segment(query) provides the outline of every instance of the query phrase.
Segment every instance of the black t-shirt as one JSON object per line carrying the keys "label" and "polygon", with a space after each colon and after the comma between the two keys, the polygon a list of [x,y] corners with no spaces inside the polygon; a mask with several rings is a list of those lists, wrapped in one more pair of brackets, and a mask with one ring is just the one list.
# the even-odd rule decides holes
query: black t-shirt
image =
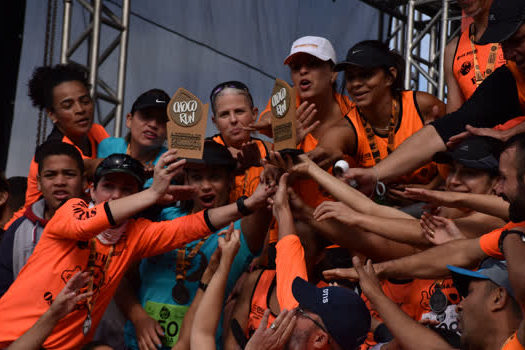
{"label": "black t-shirt", "polygon": [[521,109],[517,89],[516,82],[510,70],[506,66],[502,66],[497,69],[488,77],[483,82],[476,90],[469,100],[464,103],[460,109],[449,114],[431,123],[446,144],[449,138],[464,131],[467,124],[476,127],[493,127],[514,118],[525,114]]}

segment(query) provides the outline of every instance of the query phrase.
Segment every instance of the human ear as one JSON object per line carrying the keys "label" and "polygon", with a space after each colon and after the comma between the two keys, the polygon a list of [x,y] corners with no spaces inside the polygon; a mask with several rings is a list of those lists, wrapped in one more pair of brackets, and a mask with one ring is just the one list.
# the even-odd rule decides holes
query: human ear
{"label": "human ear", "polygon": [[51,109],[47,108],[46,107],[46,112],[48,116],[54,125],[55,124],[56,124],[58,120],[57,116],[56,115]]}
{"label": "human ear", "polygon": [[134,116],[130,113],[129,112],[126,116],[126,127],[129,129],[131,125],[131,120],[133,117]]}
{"label": "human ear", "polygon": [[389,72],[388,77],[389,85],[393,85],[396,80],[398,73],[397,69],[394,67],[389,67],[388,70]]}

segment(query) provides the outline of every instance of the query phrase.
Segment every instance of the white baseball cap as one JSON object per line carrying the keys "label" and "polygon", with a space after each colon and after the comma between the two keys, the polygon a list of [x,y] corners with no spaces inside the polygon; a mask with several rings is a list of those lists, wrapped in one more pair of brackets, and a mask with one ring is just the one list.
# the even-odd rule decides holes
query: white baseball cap
{"label": "white baseball cap", "polygon": [[313,36],[306,36],[300,38],[293,42],[292,47],[290,53],[284,61],[284,64],[289,64],[291,57],[299,53],[306,53],[318,58],[323,61],[327,61],[331,60],[334,64],[336,61],[336,54],[334,49],[330,41],[325,38],[321,37]]}

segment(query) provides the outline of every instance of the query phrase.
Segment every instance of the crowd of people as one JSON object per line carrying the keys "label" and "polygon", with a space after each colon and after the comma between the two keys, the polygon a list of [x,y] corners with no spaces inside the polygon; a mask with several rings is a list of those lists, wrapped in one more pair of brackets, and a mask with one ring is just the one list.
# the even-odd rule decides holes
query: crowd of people
{"label": "crowd of people", "polygon": [[[202,159],[180,158],[177,149],[166,149],[169,93],[152,87],[137,97],[126,117],[127,137],[113,138],[95,122],[87,70],[73,63],[36,68],[28,85],[34,106],[45,111],[54,126],[46,141],[37,147],[26,178],[0,179],[0,348],[12,349],[260,349],[264,350],[299,349],[397,350],[428,349],[525,350],[525,272],[525,190],[525,2],[521,0],[457,0],[466,15],[474,19],[467,29],[449,43],[445,52],[447,104],[425,92],[403,90],[404,59],[382,42],[367,39],[352,46],[341,62],[328,39],[310,35],[295,40],[285,60],[295,89],[297,152],[278,153],[272,145],[271,102],[260,114],[248,87],[240,81],[226,81],[212,88],[209,101],[218,134],[205,139]],[[344,74],[343,87],[337,87],[338,71]]]}

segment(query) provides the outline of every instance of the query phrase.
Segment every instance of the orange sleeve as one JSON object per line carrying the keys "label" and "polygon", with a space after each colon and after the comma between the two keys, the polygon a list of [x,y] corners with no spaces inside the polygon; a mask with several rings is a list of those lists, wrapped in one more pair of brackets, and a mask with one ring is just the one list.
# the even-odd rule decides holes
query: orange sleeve
{"label": "orange sleeve", "polygon": [[501,350],[525,350],[525,348],[519,341],[516,333],[514,333],[511,337],[510,336],[502,347]]}
{"label": "orange sleeve", "polygon": [[503,260],[504,256],[500,250],[498,245],[500,236],[503,231],[511,229],[516,227],[525,226],[525,221],[523,221],[518,223],[510,222],[505,225],[501,228],[497,229],[485,234],[480,237],[480,246],[484,253],[493,258]]}
{"label": "orange sleeve", "polygon": [[[98,145],[101,141],[110,136],[102,125],[97,124],[93,124],[91,129],[89,133],[92,135]],[[96,157],[96,155],[93,156]]]}
{"label": "orange sleeve", "polygon": [[271,113],[271,99],[269,99],[267,104],[264,110],[259,114],[259,118],[261,118],[264,114],[269,113]]}
{"label": "orange sleeve", "polygon": [[86,241],[90,239],[105,229],[110,228],[110,223],[105,208],[105,202],[90,208],[86,202],[78,198],[74,198],[69,200],[57,210],[51,220],[47,224],[45,229],[50,236],[54,236],[58,238],[63,238]]}
{"label": "orange sleeve", "polygon": [[519,116],[508,121],[503,124],[500,124],[494,127],[493,129],[502,131],[510,129],[520,124],[525,121],[525,116]]}
{"label": "orange sleeve", "polygon": [[307,272],[304,257],[304,249],[297,235],[288,235],[278,241],[276,245],[276,268],[277,290],[277,296],[281,309],[285,309],[290,310],[298,306],[298,303],[293,296],[292,289],[293,280],[298,277],[308,280]]}
{"label": "orange sleeve", "polygon": [[38,165],[35,161],[33,156],[30,166],[29,171],[27,178],[27,184],[26,197],[24,207],[28,207],[31,204],[37,201],[41,194],[41,193],[38,189],[37,181],[38,169]]}
{"label": "orange sleeve", "polygon": [[181,247],[195,240],[203,238],[211,233],[210,228],[207,223],[204,216],[204,210],[200,212],[180,217],[169,221],[153,222],[146,219],[140,219],[129,222],[128,230],[129,234],[134,236],[134,238],[137,242],[136,254],[138,254],[138,258],[148,257],[158,255]]}

